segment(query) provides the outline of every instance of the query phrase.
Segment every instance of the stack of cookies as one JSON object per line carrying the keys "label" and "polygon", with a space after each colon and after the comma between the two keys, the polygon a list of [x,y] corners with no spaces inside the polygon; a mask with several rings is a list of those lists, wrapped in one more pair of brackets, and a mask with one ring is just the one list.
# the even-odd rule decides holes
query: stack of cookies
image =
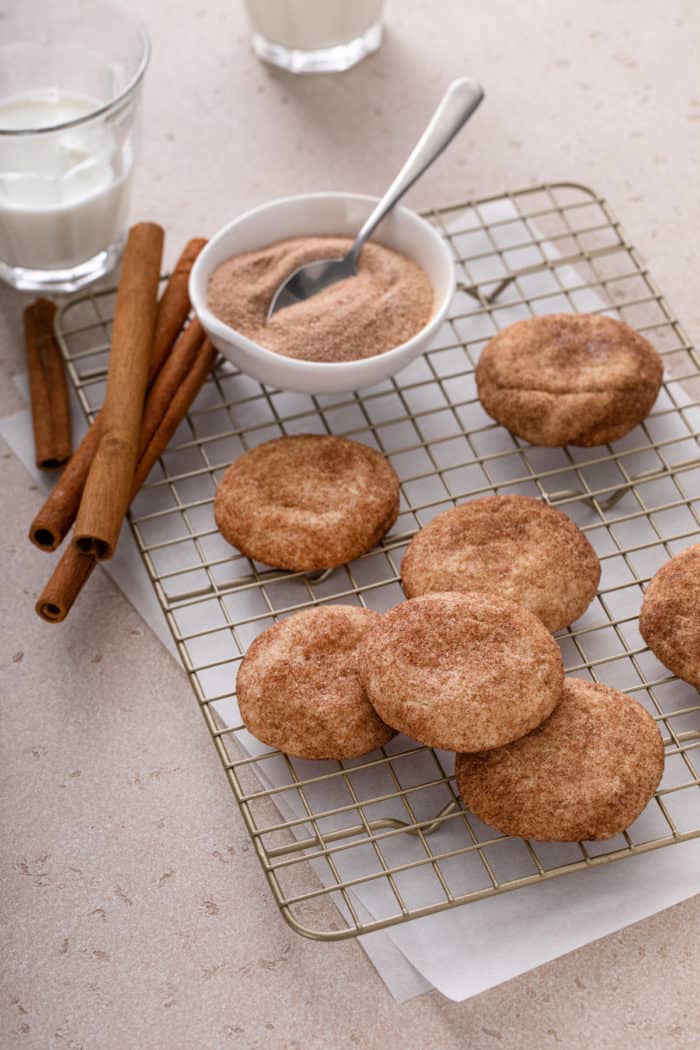
{"label": "stack of cookies", "polygon": [[[565,677],[559,649],[551,634],[580,618],[597,592],[600,561],[585,536],[567,516],[536,499],[515,495],[478,498],[439,515],[414,537],[403,559],[402,582],[407,599],[384,615],[351,605],[322,606],[291,615],[257,638],[242,661],[236,685],[241,716],[248,729],[262,741],[289,754],[310,759],[351,759],[385,745],[398,730],[423,744],[457,753],[456,778],[464,802],[480,819],[503,833],[551,841],[609,838],[627,827],[642,811],[658,786],[665,765],[662,739],[654,720],[641,705],[605,685]],[[269,442],[242,456],[224,476],[216,497],[216,518],[223,535],[253,560],[296,571],[313,571],[337,566],[371,549],[392,525],[398,513],[399,483],[391,465],[378,452],[350,440],[329,436],[303,435]],[[483,353],[477,378],[486,410],[531,441],[593,444],[622,435],[647,414],[661,377],[642,337],[609,318],[553,317],[513,326],[496,337]],[[655,632],[651,592],[648,631]]]}

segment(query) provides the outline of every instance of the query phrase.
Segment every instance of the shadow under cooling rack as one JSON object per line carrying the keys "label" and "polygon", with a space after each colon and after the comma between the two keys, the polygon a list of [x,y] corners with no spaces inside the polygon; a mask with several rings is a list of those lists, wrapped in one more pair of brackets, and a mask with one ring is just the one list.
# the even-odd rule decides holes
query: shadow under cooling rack
{"label": "shadow under cooling rack", "polygon": [[[274,897],[286,920],[301,934],[330,941],[354,935],[700,836],[700,705],[697,692],[668,673],[643,644],[637,618],[645,584],[667,558],[700,538],[700,375],[697,356],[603,198],[577,184],[552,184],[434,210],[426,214],[449,242],[458,265],[459,281],[449,316],[429,351],[391,381],[352,395],[313,397],[267,389],[221,361],[130,510],[131,528]],[[666,772],[655,798],[628,831],[607,842],[547,844],[502,837],[465,811],[455,789],[453,757],[398,736],[381,751],[350,762],[307,762],[272,752],[250,736],[240,722],[235,699],[236,668],[250,642],[280,617],[322,602],[348,602],[383,611],[402,600],[399,564],[410,537],[438,513],[478,494],[527,493],[565,510],[586,533],[602,561],[600,592],[582,619],[557,636],[568,673],[601,681],[636,697],[658,721],[666,746]],[[302,432],[343,434],[366,443],[388,455],[402,482],[399,520],[378,548],[352,563],[316,576],[271,570],[240,555],[220,537],[213,519],[216,482],[235,457],[271,437]],[[503,326],[538,313],[596,311],[622,319],[649,338],[664,357],[665,381],[649,419],[619,442],[601,448],[532,448],[489,420],[478,402],[473,373],[481,348]],[[78,297],[64,306],[58,319],[59,336],[72,380],[88,417],[99,408],[104,392],[114,291]]]}

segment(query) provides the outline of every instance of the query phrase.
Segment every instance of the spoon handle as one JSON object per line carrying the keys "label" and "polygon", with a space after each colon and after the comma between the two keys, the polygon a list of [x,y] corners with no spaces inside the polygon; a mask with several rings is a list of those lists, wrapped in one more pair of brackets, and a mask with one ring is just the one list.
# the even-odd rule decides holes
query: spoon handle
{"label": "spoon handle", "polygon": [[431,120],[410,155],[384,195],[375,207],[358,234],[351,251],[352,259],[356,261],[362,247],[388,212],[399,200],[449,144],[476,109],[485,96],[480,84],[468,78],[460,78],[453,81],[438,106]]}

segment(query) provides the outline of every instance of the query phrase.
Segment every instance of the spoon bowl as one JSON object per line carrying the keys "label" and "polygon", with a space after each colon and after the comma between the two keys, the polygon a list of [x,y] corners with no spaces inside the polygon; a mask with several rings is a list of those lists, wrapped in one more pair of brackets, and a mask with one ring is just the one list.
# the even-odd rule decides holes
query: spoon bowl
{"label": "spoon bowl", "polygon": [[268,318],[278,310],[304,300],[331,285],[357,274],[356,264],[353,256],[350,253],[343,258],[327,260],[326,259],[304,264],[294,271],[276,291],[268,312]]}

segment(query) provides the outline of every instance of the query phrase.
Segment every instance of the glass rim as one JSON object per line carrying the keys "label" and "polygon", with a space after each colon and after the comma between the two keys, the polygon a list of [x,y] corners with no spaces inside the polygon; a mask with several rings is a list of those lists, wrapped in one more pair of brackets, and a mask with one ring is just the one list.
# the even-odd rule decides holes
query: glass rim
{"label": "glass rim", "polygon": [[39,135],[62,131],[79,126],[106,114],[117,107],[138,87],[144,76],[151,57],[151,42],[149,33],[143,23],[111,4],[102,4],[101,6],[117,13],[132,23],[138,32],[142,53],[137,69],[124,88],[115,96],[85,114],[54,124],[23,128],[4,128],[0,125],[0,137]]}

